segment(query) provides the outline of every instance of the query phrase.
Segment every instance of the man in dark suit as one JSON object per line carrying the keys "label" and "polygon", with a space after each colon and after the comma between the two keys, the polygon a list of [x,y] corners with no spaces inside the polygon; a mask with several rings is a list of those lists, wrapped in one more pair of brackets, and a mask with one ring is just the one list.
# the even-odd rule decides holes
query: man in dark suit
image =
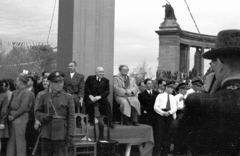
{"label": "man in dark suit", "polygon": [[188,149],[196,154],[204,155],[208,154],[215,155],[238,155],[240,148],[240,82],[240,30],[226,30],[218,33],[216,41],[215,48],[203,54],[203,58],[212,60],[216,81],[218,85],[218,89],[214,92],[210,94],[204,93],[197,93],[189,94],[185,102],[185,110],[182,117],[177,120],[177,132],[175,143],[175,152],[184,152]]}
{"label": "man in dark suit", "polygon": [[158,94],[159,94],[158,92],[153,90],[153,81],[150,79],[146,79],[144,82],[146,90],[142,91],[144,92],[139,93],[138,98],[141,105],[141,119],[142,123],[147,124],[153,126],[154,126],[156,115],[156,113],[153,108],[154,106],[155,100]]}
{"label": "man in dark suit", "polygon": [[[158,140],[160,140],[157,138],[158,134],[158,130],[156,129],[157,115],[155,111],[154,110],[154,105],[157,95],[158,97],[159,92],[153,90],[153,82],[151,79],[147,79],[144,81],[145,87],[146,88],[143,92],[139,93],[138,98],[141,105],[141,113],[140,122],[152,126],[154,135],[154,140],[155,144],[158,144]],[[155,147],[153,153],[155,154],[157,150]]]}
{"label": "man in dark suit", "polygon": [[75,107],[75,112],[80,112],[80,108],[81,108],[83,104],[84,90],[84,75],[81,74],[76,72],[77,64],[75,61],[73,61],[69,63],[68,68],[69,72],[66,73],[64,79],[64,85],[63,89],[67,92],[69,93],[73,96]]}
{"label": "man in dark suit", "polygon": [[96,75],[90,76],[86,79],[85,88],[85,95],[84,100],[86,104],[87,111],[87,115],[88,113],[90,119],[90,123],[93,123],[94,121],[94,107],[97,106],[98,106],[100,114],[100,115],[104,115],[108,117],[109,119],[110,127],[113,128],[115,127],[113,123],[112,122],[111,107],[109,102],[107,98],[108,97],[110,88],[109,87],[109,80],[104,77],[104,69],[101,67],[97,67],[96,70]]}

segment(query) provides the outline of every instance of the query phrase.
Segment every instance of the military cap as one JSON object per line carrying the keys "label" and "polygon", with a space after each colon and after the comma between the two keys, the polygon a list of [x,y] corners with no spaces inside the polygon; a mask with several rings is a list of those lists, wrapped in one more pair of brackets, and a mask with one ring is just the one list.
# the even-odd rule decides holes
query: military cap
{"label": "military cap", "polygon": [[174,88],[174,86],[175,82],[171,81],[170,81],[163,86],[167,87],[171,87]]}
{"label": "military cap", "polygon": [[28,79],[29,78],[35,83],[33,84],[37,84],[37,80],[34,76],[30,75],[28,75]]}
{"label": "military cap", "polygon": [[208,59],[212,59],[216,58],[220,56],[225,57],[229,57],[240,56],[240,30],[224,30],[219,32],[216,39],[215,48],[211,50],[206,52],[203,54],[203,58]]}
{"label": "military cap", "polygon": [[48,77],[48,80],[53,82],[61,80],[64,80],[64,76],[65,76],[63,72],[61,71],[56,71],[52,72]]}
{"label": "military cap", "polygon": [[189,89],[191,88],[187,85],[189,84],[184,83],[180,83],[177,87],[178,91],[180,89]]}
{"label": "military cap", "polygon": [[29,80],[27,75],[22,73],[18,75],[20,76],[18,77],[20,81],[21,81],[26,84],[27,84],[27,83]]}
{"label": "military cap", "polygon": [[204,84],[200,78],[196,77],[192,79],[191,84],[193,85],[202,86]]}

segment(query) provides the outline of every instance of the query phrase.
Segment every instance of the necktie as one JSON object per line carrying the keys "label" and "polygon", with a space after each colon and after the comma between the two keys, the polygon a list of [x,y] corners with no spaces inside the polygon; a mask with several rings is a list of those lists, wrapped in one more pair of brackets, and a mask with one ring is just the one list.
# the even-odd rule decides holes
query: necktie
{"label": "necktie", "polygon": [[167,111],[171,110],[170,102],[169,95],[168,96],[166,108]]}

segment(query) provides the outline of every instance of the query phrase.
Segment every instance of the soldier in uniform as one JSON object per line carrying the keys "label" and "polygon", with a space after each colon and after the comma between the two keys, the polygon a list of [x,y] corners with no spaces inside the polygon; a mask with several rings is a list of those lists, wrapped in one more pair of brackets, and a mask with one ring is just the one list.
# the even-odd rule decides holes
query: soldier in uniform
{"label": "soldier in uniform", "polygon": [[35,114],[36,118],[41,122],[42,126],[41,136],[42,140],[41,139],[42,147],[42,156],[66,156],[68,151],[67,150],[71,142],[74,135],[75,123],[75,114],[73,97],[69,94],[63,91],[64,80],[64,76],[63,72],[59,71],[55,71],[50,74],[48,78],[52,92],[47,92],[40,97],[39,103],[36,107]]}

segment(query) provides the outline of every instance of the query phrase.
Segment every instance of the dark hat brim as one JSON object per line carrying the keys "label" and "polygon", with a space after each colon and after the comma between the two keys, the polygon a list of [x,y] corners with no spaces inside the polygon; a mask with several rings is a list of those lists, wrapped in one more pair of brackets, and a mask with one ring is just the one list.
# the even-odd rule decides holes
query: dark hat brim
{"label": "dark hat brim", "polygon": [[203,58],[212,60],[213,59],[214,59],[218,57],[229,57],[240,56],[240,47],[226,47],[224,48],[212,49],[212,50],[205,52],[202,56]]}

